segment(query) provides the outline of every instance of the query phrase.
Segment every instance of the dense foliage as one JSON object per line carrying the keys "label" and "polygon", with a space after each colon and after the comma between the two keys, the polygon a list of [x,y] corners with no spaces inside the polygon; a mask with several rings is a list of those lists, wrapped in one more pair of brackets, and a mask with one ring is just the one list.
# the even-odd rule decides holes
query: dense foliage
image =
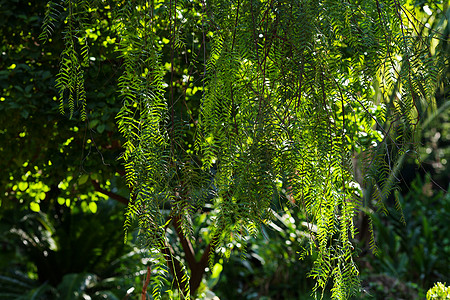
{"label": "dense foliage", "polygon": [[[92,46],[91,53],[98,59],[91,62],[86,84],[90,101],[86,108],[90,115],[86,122],[65,119],[58,111],[57,96],[55,88],[55,79],[58,72],[59,55],[64,45],[60,33],[55,33],[52,43],[44,46],[38,39],[41,30],[42,18],[37,17],[45,12],[45,3],[29,3],[22,8],[20,1],[1,1],[1,24],[0,28],[1,42],[1,103],[0,107],[1,137],[0,149],[2,154],[0,181],[2,208],[13,207],[19,203],[38,211],[41,205],[46,206],[53,202],[69,206],[76,199],[84,202],[83,207],[91,207],[95,212],[95,201],[102,198],[99,194],[87,194],[93,191],[91,180],[105,187],[114,182],[119,194],[127,197],[128,191],[121,181],[114,178],[116,173],[122,170],[117,160],[120,153],[120,136],[117,132],[114,118],[120,108],[114,88],[114,76],[104,74],[113,74],[119,66],[108,43]],[[97,37],[101,44],[107,37]]]}
{"label": "dense foliage", "polygon": [[[260,224],[272,220],[272,201],[279,198],[283,188],[289,201],[303,208],[307,214],[311,233],[310,253],[318,252],[311,275],[317,282],[317,287],[324,288],[329,279],[333,279],[333,298],[347,298],[358,285],[358,272],[354,263],[351,239],[355,237],[354,216],[360,201],[355,195],[358,190],[352,174],[351,152],[359,152],[363,157],[364,186],[377,187],[370,193],[381,207],[395,185],[395,172],[405,153],[411,152],[415,129],[432,98],[445,68],[443,56],[429,54],[433,51],[441,51],[419,32],[408,8],[397,2],[340,3],[312,1],[287,2],[221,1],[211,3],[181,2],[127,1],[112,8],[112,30],[120,40],[119,51],[125,67],[118,84],[123,103],[118,118],[119,131],[125,139],[123,158],[132,200],[128,206],[126,229],[136,216],[147,248],[159,250],[160,269],[168,259],[181,293],[188,297],[190,284],[187,275],[168,250],[165,228],[172,221],[186,240],[192,236],[191,220],[194,210],[200,208],[211,195],[216,214],[211,235],[211,255],[216,248],[255,232]],[[65,47],[61,55],[61,64],[56,83],[62,112],[66,98],[71,116],[77,101],[81,107],[81,119],[86,118],[83,68],[89,63],[86,29],[90,13],[96,10],[83,1],[69,2],[65,5]],[[198,56],[188,53],[184,40],[197,32],[184,29],[188,15],[197,18],[198,38],[203,48],[203,70],[193,66],[187,80],[196,72],[203,81],[201,110],[198,116],[188,108],[175,114],[174,53],[186,53],[187,59],[195,63]],[[161,48],[158,30],[168,30],[171,58],[168,62],[172,80],[164,82],[164,62],[159,59]],[[49,2],[42,38],[46,40],[58,13],[53,2]],[[186,147],[187,129],[196,125],[195,152]],[[358,143],[361,132],[374,137],[370,144]],[[157,274],[153,293],[156,297],[160,281]],[[171,211],[168,217],[160,210],[167,205]],[[387,103],[379,110],[374,109],[379,102]],[[207,43],[212,45],[207,56]],[[164,93],[168,87],[167,101]]]}
{"label": "dense foliage", "polygon": [[[17,170],[3,173],[6,190],[2,207],[11,207],[19,200],[38,212],[50,203],[69,206],[74,196],[80,195],[83,210],[97,211],[96,199],[103,193],[125,202],[127,193],[116,174],[124,174],[131,194],[127,212],[126,228],[139,227],[142,245],[154,253],[152,269],[155,298],[168,268],[173,275],[173,283],[186,297],[197,290],[208,262],[217,278],[216,252],[230,256],[230,244],[247,253],[248,235],[256,235],[262,224],[273,225],[285,206],[304,211],[306,233],[311,239],[300,252],[301,256],[311,254],[315,260],[311,275],[317,282],[316,288],[323,288],[333,278],[333,298],[344,298],[358,290],[358,273],[354,260],[355,216],[361,204],[371,211],[374,202],[384,211],[384,201],[395,187],[401,165],[408,156],[415,157],[414,138],[434,106],[445,107],[435,95],[444,85],[446,43],[436,43],[445,24],[436,19],[428,19],[434,30],[424,27],[411,4],[380,1],[349,3],[330,1],[218,1],[211,3],[192,1],[93,1],[50,1],[43,22],[42,40],[52,41],[43,47],[33,34],[40,26],[40,19],[29,20],[33,30],[23,32],[25,42],[20,50],[14,40],[14,22],[4,28],[6,45],[3,53],[8,69],[4,74],[19,82],[3,86],[3,110],[20,112],[21,117],[3,122],[9,126],[1,131],[10,145],[1,145],[2,150],[19,146],[6,163],[16,162]],[[120,144],[113,121],[115,114],[125,150],[121,155],[126,167],[124,173],[114,160],[119,156]],[[70,115],[85,120],[84,128],[76,121],[55,122],[66,105]],[[43,54],[30,58],[22,49],[37,47]],[[42,139],[26,146],[24,137],[38,135],[39,129]],[[180,241],[185,257],[177,257],[176,238]],[[23,150],[35,151],[37,144],[39,149],[31,162]],[[204,253],[196,255],[192,247],[202,246]],[[52,78],[56,78],[56,91],[51,89]],[[372,235],[369,247],[377,251]],[[20,18],[10,15],[8,19],[19,23]],[[434,9],[448,10],[446,5],[437,5]],[[113,92],[116,83],[121,102]],[[190,272],[184,272],[183,259]],[[56,58],[62,49],[59,66]],[[41,74],[45,79],[31,79]],[[208,225],[209,231],[198,231]]]}

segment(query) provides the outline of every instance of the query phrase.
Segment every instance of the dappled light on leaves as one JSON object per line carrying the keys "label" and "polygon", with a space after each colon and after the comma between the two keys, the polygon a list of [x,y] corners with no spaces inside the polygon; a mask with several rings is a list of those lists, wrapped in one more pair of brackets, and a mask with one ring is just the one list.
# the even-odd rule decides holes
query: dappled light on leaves
{"label": "dappled light on leaves", "polygon": [[[386,211],[384,200],[396,189],[398,171],[406,155],[416,155],[414,138],[428,104],[433,102],[434,93],[441,83],[446,62],[442,49],[420,30],[411,5],[397,1],[360,1],[351,3],[335,1],[137,1],[117,1],[111,9],[111,32],[105,42],[115,46],[122,63],[122,73],[117,84],[122,106],[116,117],[119,131],[125,140],[121,157],[124,164],[126,181],[131,193],[126,214],[125,229],[129,229],[135,220],[144,246],[155,253],[157,276],[152,277],[153,296],[158,299],[164,277],[169,269],[174,275],[174,284],[185,298],[195,291],[189,284],[193,279],[171,251],[166,234],[168,225],[172,222],[182,242],[187,244],[193,235],[192,217],[207,204],[215,213],[212,223],[208,260],[214,276],[221,272],[215,264],[215,253],[230,254],[229,244],[244,241],[246,236],[256,234],[261,226],[274,219],[273,206],[282,200],[287,207],[303,210],[306,215],[311,246],[305,252],[316,257],[310,274],[316,281],[315,290],[322,291],[330,284],[333,299],[345,299],[358,292],[359,274],[354,261],[355,216],[368,196],[376,202],[380,210]],[[89,30],[92,7],[87,1],[69,1],[62,9],[65,13],[65,44],[56,81],[61,113],[68,104],[71,117],[78,102],[81,120],[86,118],[86,99],[83,68],[89,65],[89,41],[95,42],[95,34]],[[44,21],[42,39],[48,39],[59,8],[50,2]],[[181,58],[187,62],[188,69],[180,69],[176,62]],[[360,162],[361,177],[355,176],[355,160]],[[95,214],[96,204],[92,201],[87,207]],[[77,182],[83,184],[89,179],[84,174]],[[371,248],[376,251],[372,235]]]}

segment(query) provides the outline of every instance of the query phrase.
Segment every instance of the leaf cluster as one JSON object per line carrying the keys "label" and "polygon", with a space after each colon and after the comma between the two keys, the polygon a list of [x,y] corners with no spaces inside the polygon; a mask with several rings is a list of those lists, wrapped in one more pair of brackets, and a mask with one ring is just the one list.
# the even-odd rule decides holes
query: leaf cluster
{"label": "leaf cluster", "polygon": [[[168,253],[166,229],[170,222],[177,219],[186,238],[192,236],[192,217],[196,209],[202,209],[207,201],[211,203],[216,215],[213,223],[210,265],[214,260],[214,252],[231,242],[256,233],[260,225],[273,219],[272,206],[286,195],[288,205],[304,210],[307,215],[312,242],[308,254],[317,251],[317,257],[310,274],[317,282],[316,289],[323,289],[332,281],[332,298],[344,299],[357,292],[359,282],[352,243],[356,233],[354,218],[361,205],[358,185],[384,209],[384,201],[396,187],[396,175],[406,154],[414,151],[414,137],[426,103],[431,101],[447,64],[445,55],[429,55],[433,51],[440,51],[418,28],[418,23],[407,4],[400,1],[260,1],[246,0],[224,1],[118,1],[113,11],[113,29],[120,40],[118,50],[124,66],[118,85],[123,105],[117,116],[119,130],[125,139],[123,157],[131,197],[127,211],[126,230],[135,219],[146,247],[157,250],[160,259]],[[82,82],[81,61],[85,59],[86,47],[76,45],[75,40],[85,41],[75,28],[83,28],[84,15],[89,9],[81,2],[65,2],[67,29],[57,84],[61,99],[68,90],[69,108],[72,113],[75,98],[85,105]],[[193,111],[187,103],[191,76],[202,92],[200,108]],[[364,179],[356,184],[353,162],[356,152],[361,159]],[[188,71],[177,69],[175,57],[183,56],[192,62]],[[188,35],[186,22],[194,29],[191,33],[201,46],[187,47]],[[186,296],[188,277],[174,279]],[[162,55],[163,44],[169,45],[169,55]],[[374,137],[367,144],[361,136]],[[158,285],[153,293],[158,296]]]}

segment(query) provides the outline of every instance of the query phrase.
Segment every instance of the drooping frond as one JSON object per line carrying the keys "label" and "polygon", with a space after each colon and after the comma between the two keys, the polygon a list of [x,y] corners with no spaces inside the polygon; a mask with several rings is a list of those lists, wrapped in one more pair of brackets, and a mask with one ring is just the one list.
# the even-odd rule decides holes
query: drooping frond
{"label": "drooping frond", "polygon": [[[113,11],[113,29],[120,40],[118,48],[124,68],[117,84],[123,104],[117,116],[119,131],[126,140],[122,156],[131,197],[127,210],[126,229],[136,220],[145,246],[160,253],[176,267],[167,245],[166,230],[169,223],[175,221],[188,240],[193,234],[191,218],[198,208],[209,202],[216,213],[211,234],[211,265],[215,249],[223,248],[234,239],[242,239],[249,234],[255,234],[260,224],[273,218],[272,205],[280,199],[280,182],[287,187],[288,205],[304,210],[315,231],[311,230],[311,244],[318,255],[310,274],[317,282],[316,289],[323,289],[332,281],[331,293],[334,299],[344,299],[356,293],[359,282],[352,243],[356,233],[354,218],[362,203],[359,184],[364,185],[364,192],[376,202],[380,210],[387,211],[384,201],[396,188],[398,172],[405,157],[414,152],[414,134],[439,81],[446,62],[440,55],[431,55],[431,42],[419,32],[417,23],[402,1],[384,0],[343,1],[325,0],[274,0],[150,1],[118,1]],[[61,56],[61,67],[57,79],[62,111],[66,97],[72,115],[77,100],[85,105],[82,67],[88,56],[86,39],[75,29],[83,24],[87,10],[79,1],[66,1],[63,6],[67,11],[66,47]],[[186,93],[194,84],[202,92],[201,105],[194,110],[187,104]],[[357,184],[352,159],[360,158],[365,180]],[[56,11],[50,2],[43,37],[51,30]],[[181,57],[192,60],[187,71],[179,69],[176,62]],[[199,49],[187,49],[188,38],[201,41]],[[178,287],[186,283],[188,277],[174,278]],[[376,252],[371,222],[370,248]]]}
{"label": "drooping frond", "polygon": [[[291,196],[307,213],[311,221],[317,225],[315,239],[319,257],[316,261],[311,274],[322,289],[332,277],[334,281],[333,297],[341,299],[354,292],[358,273],[353,262],[351,241],[355,234],[353,220],[360,203],[353,193],[353,178],[351,160],[356,141],[358,149],[367,157],[366,170],[367,185],[376,185],[374,197],[380,207],[396,185],[398,171],[405,154],[413,150],[413,134],[420,119],[419,103],[425,102],[432,96],[442,65],[428,54],[429,46],[421,36],[414,35],[413,26],[404,19],[404,8],[398,2],[371,1],[355,2],[319,1],[213,1],[212,5],[220,10],[212,18],[217,29],[211,39],[212,49],[206,70],[207,82],[204,94],[200,126],[205,169],[216,165],[215,183],[219,190],[221,209],[217,218],[217,228],[222,231],[232,230],[236,223],[230,216],[236,216],[247,224],[267,220],[271,200],[276,191],[274,184],[278,178],[288,178]],[[381,96],[396,94],[387,112],[375,112],[379,101],[374,98],[374,82],[381,85]],[[360,143],[363,135],[379,137],[368,144]]]}
{"label": "drooping frond", "polygon": [[[57,22],[64,22],[64,40],[65,48],[61,54],[60,68],[56,80],[56,87],[58,90],[59,96],[58,100],[60,104],[59,109],[61,113],[64,113],[66,100],[69,108],[70,117],[72,117],[76,106],[80,107],[80,116],[82,120],[86,120],[86,97],[84,85],[84,77],[82,68],[88,66],[89,49],[85,33],[85,29],[89,21],[90,4],[88,0],[68,0],[59,2],[55,1],[49,1],[42,26],[42,32],[38,39],[44,42],[49,40],[55,27]],[[64,20],[60,20],[62,15],[65,16]]]}
{"label": "drooping frond", "polygon": [[48,1],[47,6],[42,24],[41,26],[42,30],[41,34],[39,35],[39,39],[44,42],[44,43],[48,41],[53,32],[55,27],[55,23],[59,21],[58,19],[63,8],[61,5],[54,1]]}

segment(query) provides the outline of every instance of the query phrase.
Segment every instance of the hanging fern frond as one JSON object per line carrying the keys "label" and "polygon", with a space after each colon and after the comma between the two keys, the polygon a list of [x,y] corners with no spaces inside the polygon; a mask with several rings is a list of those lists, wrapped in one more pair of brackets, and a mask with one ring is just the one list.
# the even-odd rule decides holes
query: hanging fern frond
{"label": "hanging fern frond", "polygon": [[[407,155],[414,152],[416,131],[442,76],[447,61],[440,55],[430,55],[431,42],[417,31],[414,21],[400,1],[392,0],[335,1],[331,0],[260,1],[246,0],[180,1],[136,1],[117,2],[112,17],[113,30],[120,39],[118,50],[124,68],[117,84],[123,105],[117,116],[118,129],[125,139],[123,155],[126,182],[131,192],[124,225],[126,230],[136,221],[144,245],[173,265],[174,282],[182,293],[189,293],[187,272],[177,273],[174,260],[166,241],[166,227],[171,219],[186,239],[193,237],[192,219],[196,210],[208,201],[216,213],[212,223],[209,263],[213,265],[216,252],[231,254],[227,244],[256,233],[261,223],[270,222],[274,215],[272,208],[281,198],[278,182],[288,187],[288,207],[302,209],[316,229],[311,231],[311,250],[317,256],[310,274],[316,281],[316,290],[325,288],[331,282],[332,299],[346,299],[357,293],[359,282],[352,243],[356,233],[354,220],[363,203],[369,202],[388,213],[385,201],[396,189],[399,169]],[[68,12],[65,39],[57,82],[62,112],[67,98],[71,116],[79,103],[82,108],[81,118],[86,118],[82,67],[88,65],[88,42],[80,33],[88,20],[89,2],[80,0],[63,2]],[[186,86],[190,87],[192,74],[200,74],[195,82],[202,93],[201,104],[194,113],[186,102]],[[364,202],[356,195],[354,167],[352,161],[356,157],[360,158],[364,177]],[[55,3],[50,2],[44,22],[43,39],[51,32],[56,15]],[[199,53],[187,54],[187,40],[202,40]],[[178,70],[177,60],[192,58],[188,66],[195,71]],[[370,219],[370,250],[377,252],[372,224]],[[199,31],[185,32],[190,17],[194,26]],[[154,298],[161,286],[155,281]],[[168,271],[160,267],[161,274]]]}
{"label": "hanging fern frond", "polygon": [[52,34],[55,28],[55,23],[59,21],[58,18],[60,17],[61,11],[65,8],[62,6],[54,1],[48,1],[47,6],[44,17],[41,27],[41,33],[39,36],[39,41],[40,39],[44,43],[48,41]]}

